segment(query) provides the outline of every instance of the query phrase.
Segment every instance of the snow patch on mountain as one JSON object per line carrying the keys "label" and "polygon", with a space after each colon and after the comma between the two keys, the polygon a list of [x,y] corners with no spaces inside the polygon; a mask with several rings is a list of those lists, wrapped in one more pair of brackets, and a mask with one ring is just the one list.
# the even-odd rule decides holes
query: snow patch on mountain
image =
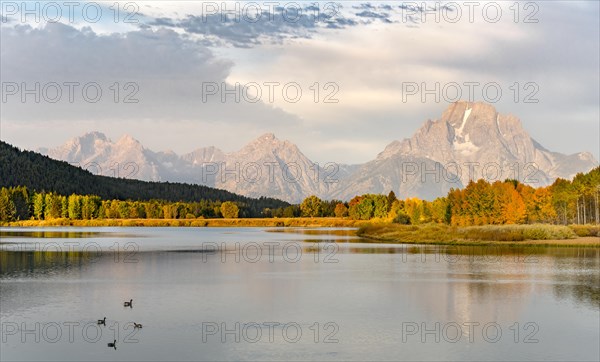
{"label": "snow patch on mountain", "polygon": [[463,117],[461,125],[458,129],[456,133],[456,135],[461,136],[462,138],[464,128],[467,122],[467,120],[471,113],[472,109],[471,108],[467,108],[465,112]]}

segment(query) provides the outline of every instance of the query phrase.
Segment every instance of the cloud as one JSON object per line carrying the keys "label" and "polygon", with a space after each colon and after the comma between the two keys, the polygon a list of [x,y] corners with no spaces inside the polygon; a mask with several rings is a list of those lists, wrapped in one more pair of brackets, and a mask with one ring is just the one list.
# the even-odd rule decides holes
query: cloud
{"label": "cloud", "polygon": [[[380,4],[376,6],[366,3],[350,6],[343,3],[321,2],[300,6],[297,2],[298,7],[289,8],[278,6],[268,9],[258,6],[254,13],[239,9],[223,9],[219,7],[204,10],[203,14],[188,14],[182,17],[168,16],[158,16],[149,21],[144,25],[151,26],[168,27],[174,29],[179,29],[202,38],[205,44],[213,46],[222,46],[227,45],[243,48],[249,48],[268,43],[281,44],[290,39],[310,39],[324,29],[349,29],[370,24],[376,21],[387,23],[401,22],[408,25],[414,23],[413,16],[423,10],[410,8],[410,15],[405,14],[406,10],[401,8],[396,9],[391,4]],[[352,9],[362,11],[356,12]]]}
{"label": "cloud", "polygon": [[[168,120],[172,122],[187,120],[214,122],[261,124],[266,126],[298,121],[296,117],[263,102],[228,102],[225,106],[218,95],[202,97],[207,93],[206,83],[232,88],[226,82],[234,63],[219,58],[207,47],[183,34],[164,28],[153,30],[148,29],[100,36],[89,28],[78,29],[58,23],[50,23],[39,30],[26,25],[3,28],[2,51],[2,75],[4,88],[8,83],[19,86],[17,91],[7,96],[2,108],[2,122],[51,121],[60,120],[89,121],[120,120],[134,122],[142,120]],[[34,89],[38,83],[38,103],[35,94],[27,94],[24,89]],[[72,89],[74,97],[72,103],[69,94]],[[72,88],[66,85],[71,83],[78,84]],[[50,101],[57,99],[59,92],[63,92],[56,102]],[[97,90],[102,93],[97,98]],[[24,94],[25,102],[20,99]]]}
{"label": "cloud", "polygon": [[[222,19],[220,14],[202,16],[201,6],[194,2],[152,2],[143,4],[144,20],[136,31],[100,32],[95,28],[78,28],[53,23],[39,29],[10,23],[2,28],[2,82],[98,81],[105,92],[101,103],[91,104],[85,102],[44,104],[14,102],[18,95],[2,106],[2,127],[30,122],[90,121],[90,129],[106,129],[92,126],[101,122],[120,123],[140,139],[139,133],[154,134],[155,149],[173,147],[156,145],[172,124],[180,129],[181,143],[203,137],[217,145],[227,143],[234,149],[253,135],[268,131],[296,142],[315,160],[353,163],[372,159],[388,142],[410,136],[427,118],[437,118],[447,105],[446,99],[421,101],[420,94],[405,102],[402,98],[402,82],[425,82],[430,88],[434,83],[499,82],[504,90],[503,99],[495,105],[499,112],[518,115],[532,136],[549,149],[561,152],[592,151],[598,156],[599,38],[598,2],[539,2],[538,23],[515,22],[509,3],[503,4],[503,21],[492,23],[481,19],[481,3],[477,9],[475,22],[468,22],[465,8],[460,22],[436,21],[432,11],[441,11],[452,18],[458,12],[450,8],[416,8],[396,3],[370,3],[346,5],[336,15],[321,11],[318,18],[314,17],[315,10],[322,10],[323,3],[303,5],[303,16],[296,22],[284,21],[280,7],[257,22]],[[300,102],[226,102],[214,97],[208,102],[202,102],[202,82],[248,83],[253,82],[301,82],[305,93]],[[139,85],[138,104],[111,103],[113,92],[109,87],[117,81],[121,86],[120,99],[126,94],[123,84],[133,82]],[[323,104],[324,85],[334,81],[339,87],[337,104]],[[538,104],[523,103],[525,81],[539,85]],[[320,102],[313,102],[310,87],[316,81],[320,86]],[[518,102],[510,88],[516,81],[521,86]],[[420,21],[426,11],[428,22]],[[474,99],[482,100],[480,89]],[[349,147],[354,142],[362,147]]]}
{"label": "cloud", "polygon": [[[356,27],[334,34],[323,33],[310,39],[289,44],[268,62],[253,64],[252,68],[238,64],[232,71],[231,79],[259,78],[267,76],[278,79],[313,79],[322,83],[333,81],[339,85],[339,104],[288,104],[280,106],[288,112],[300,115],[320,137],[310,137],[314,145],[307,153],[318,158],[320,143],[328,139],[365,141],[374,146],[380,140],[380,151],[386,143],[412,135],[425,120],[438,117],[451,100],[429,96],[423,101],[420,93],[403,101],[402,85],[406,82],[424,83],[428,89],[454,82],[462,86],[462,99],[469,97],[465,82],[479,82],[473,100],[484,100],[482,86],[496,81],[502,89],[502,97],[495,105],[499,112],[517,115],[532,136],[549,149],[566,153],[592,151],[597,157],[600,149],[598,134],[599,60],[598,5],[580,6],[554,2],[541,4],[537,23],[515,23],[510,9],[505,8],[503,20],[497,23],[485,22],[480,16],[473,24],[464,17],[460,23],[436,22],[422,23],[417,30],[397,24],[374,23],[364,27]],[[369,155],[349,149],[339,155],[340,161],[366,160],[379,151],[374,148]],[[524,88],[528,82],[538,87],[533,97],[539,103],[526,103],[526,97],[536,90],[532,87]],[[247,50],[252,55],[262,49]]]}
{"label": "cloud", "polygon": [[374,11],[368,10],[364,10],[356,14],[356,16],[366,18],[379,19],[385,22],[389,22],[389,23],[393,22],[389,19],[389,14],[385,13],[378,13]]}

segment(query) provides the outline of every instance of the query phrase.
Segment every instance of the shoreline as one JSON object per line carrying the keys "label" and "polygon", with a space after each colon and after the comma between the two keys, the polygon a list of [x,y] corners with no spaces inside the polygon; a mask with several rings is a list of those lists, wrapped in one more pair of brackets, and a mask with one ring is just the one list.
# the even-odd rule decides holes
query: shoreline
{"label": "shoreline", "polygon": [[[516,240],[496,240],[492,238],[470,239],[464,234],[464,230],[479,228],[475,226],[463,228],[462,232],[457,232],[457,229],[447,226],[435,225],[436,232],[432,234],[427,230],[428,225],[408,226],[400,226],[396,224],[374,224],[368,221],[342,218],[313,218],[300,217],[296,218],[245,218],[225,219],[221,218],[209,219],[106,219],[84,220],[59,219],[45,220],[24,220],[5,223],[0,223],[0,227],[50,227],[61,226],[84,227],[228,227],[240,227],[329,228],[349,227],[358,228],[354,234],[363,239],[367,243],[387,244],[428,245],[487,246],[589,247],[600,248],[600,236],[576,236],[568,238],[559,238],[553,237],[547,238]],[[502,225],[488,225],[487,227],[495,229],[499,236],[503,236],[506,231],[501,231]],[[512,225],[511,227],[524,228],[530,225]]]}
{"label": "shoreline", "polygon": [[456,227],[436,224],[413,225],[381,224],[368,224],[360,228],[357,232],[358,236],[376,243],[403,244],[476,246],[512,246],[587,247],[600,248],[600,236],[590,235],[578,235],[568,226],[551,225],[547,224],[517,225],[495,225]]}
{"label": "shoreline", "polygon": [[574,239],[559,239],[537,240],[509,241],[503,241],[483,240],[479,241],[469,240],[439,241],[441,240],[404,241],[387,238],[382,238],[363,234],[359,237],[366,239],[375,244],[395,244],[418,245],[435,245],[458,246],[510,246],[533,247],[583,247],[600,248],[600,237],[595,237],[591,236],[585,237],[578,237]]}
{"label": "shoreline", "polygon": [[23,220],[4,223],[0,223],[1,227],[39,227],[62,226],[87,227],[316,227],[358,227],[368,223],[363,220],[356,220],[340,218],[309,218],[299,217],[297,218],[236,218],[226,219],[222,218],[208,219],[104,219],[82,220],[61,219],[43,220]]}

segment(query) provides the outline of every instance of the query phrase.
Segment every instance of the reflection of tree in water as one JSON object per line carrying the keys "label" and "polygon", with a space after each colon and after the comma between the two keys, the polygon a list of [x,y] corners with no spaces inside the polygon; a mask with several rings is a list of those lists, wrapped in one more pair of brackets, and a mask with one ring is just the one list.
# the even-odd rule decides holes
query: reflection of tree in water
{"label": "reflection of tree in water", "polygon": [[[24,251],[0,251],[0,294],[2,302],[3,311],[17,311],[40,306],[47,301],[36,298],[36,284],[31,284],[37,280],[78,280],[86,267],[99,258],[94,258],[93,253],[86,252]],[[27,280],[27,283],[11,282],[20,279]],[[62,290],[59,285],[57,290]]]}
{"label": "reflection of tree in water", "polygon": [[66,252],[44,251],[23,251],[19,252],[11,251],[0,251],[0,278],[12,278],[51,275],[55,276],[59,274],[67,277],[73,269],[79,269],[95,261],[100,257],[99,253],[93,252],[72,251]]}
{"label": "reflection of tree in water", "polygon": [[32,231],[6,231],[2,230],[4,231],[0,231],[0,237],[3,238],[13,237],[18,238],[79,238],[107,237],[115,236],[115,233],[102,232],[90,231],[53,231],[40,230]]}
{"label": "reflection of tree in water", "polygon": [[577,304],[581,304],[597,311],[600,306],[600,250],[591,248],[572,248],[575,249],[573,257],[566,259],[558,259],[556,267],[559,271],[553,276],[556,283],[554,284],[553,291],[556,298],[560,300],[572,300]]}
{"label": "reflection of tree in water", "polygon": [[392,248],[370,247],[351,247],[347,249],[349,253],[356,254],[401,254],[406,253],[406,250],[401,248]]}

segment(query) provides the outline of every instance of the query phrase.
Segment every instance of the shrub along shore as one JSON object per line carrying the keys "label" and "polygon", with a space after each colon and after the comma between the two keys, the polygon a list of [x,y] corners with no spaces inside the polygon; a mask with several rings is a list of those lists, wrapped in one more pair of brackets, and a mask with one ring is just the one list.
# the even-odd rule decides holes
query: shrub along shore
{"label": "shrub along shore", "polygon": [[524,225],[492,225],[459,227],[440,224],[410,225],[403,225],[384,223],[374,223],[361,226],[357,232],[357,236],[380,243],[425,244],[450,245],[505,245],[566,246],[600,247],[600,226],[586,225],[575,225],[569,226],[542,224]]}

